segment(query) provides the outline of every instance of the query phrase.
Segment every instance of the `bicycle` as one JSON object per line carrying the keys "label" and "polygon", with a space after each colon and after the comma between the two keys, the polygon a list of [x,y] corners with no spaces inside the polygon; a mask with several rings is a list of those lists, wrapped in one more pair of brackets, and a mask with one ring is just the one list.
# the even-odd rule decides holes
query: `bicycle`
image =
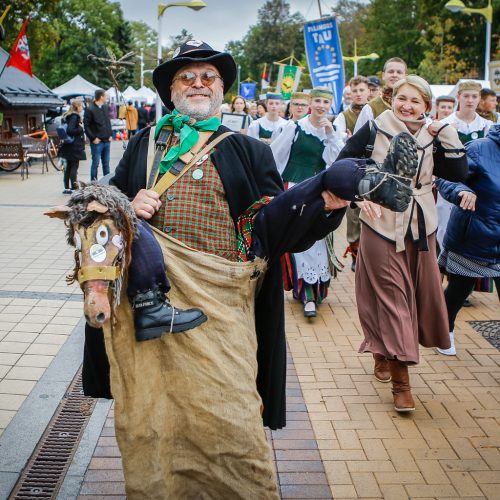
{"label": "bicycle", "polygon": [[51,136],[49,136],[45,128],[45,124],[43,124],[41,130],[28,134],[27,133],[27,137],[31,137],[39,139],[43,139],[47,141],[47,155],[51,163],[55,170],[60,172],[64,170],[63,163],[58,156],[59,146],[56,144]]}

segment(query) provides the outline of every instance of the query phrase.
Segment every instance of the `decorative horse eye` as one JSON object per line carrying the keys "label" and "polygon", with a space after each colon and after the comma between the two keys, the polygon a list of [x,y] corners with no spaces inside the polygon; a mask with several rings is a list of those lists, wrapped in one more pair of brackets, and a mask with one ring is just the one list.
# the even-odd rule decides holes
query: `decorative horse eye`
{"label": "decorative horse eye", "polygon": [[100,225],[97,230],[96,237],[97,244],[104,245],[108,242],[109,236],[108,230],[106,226],[104,225]]}
{"label": "decorative horse eye", "polygon": [[79,250],[81,250],[82,246],[81,238],[78,232],[75,231],[74,236],[75,247]]}

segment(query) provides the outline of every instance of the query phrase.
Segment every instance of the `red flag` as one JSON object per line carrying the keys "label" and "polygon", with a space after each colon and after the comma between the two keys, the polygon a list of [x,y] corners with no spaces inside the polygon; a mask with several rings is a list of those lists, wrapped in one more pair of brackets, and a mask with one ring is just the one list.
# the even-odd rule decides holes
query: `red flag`
{"label": "red flag", "polygon": [[263,90],[269,87],[269,82],[267,72],[267,63],[265,63],[264,66],[261,79],[261,86],[262,90]]}
{"label": "red flag", "polygon": [[6,66],[11,66],[15,67],[19,70],[33,76],[30,57],[28,42],[26,34],[26,27],[29,20],[29,15],[25,21],[15,41],[11,51],[10,58]]}

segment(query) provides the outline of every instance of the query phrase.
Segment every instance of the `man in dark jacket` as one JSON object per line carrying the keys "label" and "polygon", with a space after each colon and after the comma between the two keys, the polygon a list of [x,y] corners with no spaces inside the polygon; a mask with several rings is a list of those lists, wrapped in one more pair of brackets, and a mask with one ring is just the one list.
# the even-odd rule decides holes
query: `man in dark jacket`
{"label": "man in dark jacket", "polygon": [[138,110],[138,131],[146,127],[148,123],[148,111],[144,103],[141,103],[141,104]]}
{"label": "man in dark jacket", "polygon": [[112,133],[111,125],[107,103],[107,95],[104,90],[99,89],[95,91],[95,97],[94,102],[87,107],[84,114],[84,124],[85,132],[90,142],[92,160],[91,169],[91,180],[97,180],[99,162],[102,161],[103,176],[109,174],[110,170],[109,162],[110,156],[110,144]]}

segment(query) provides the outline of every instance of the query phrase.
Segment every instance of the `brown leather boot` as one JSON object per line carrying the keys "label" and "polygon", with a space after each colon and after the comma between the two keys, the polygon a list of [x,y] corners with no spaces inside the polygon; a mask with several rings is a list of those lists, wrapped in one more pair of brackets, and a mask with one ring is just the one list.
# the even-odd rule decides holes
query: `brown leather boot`
{"label": "brown leather boot", "polygon": [[392,389],[394,401],[394,407],[397,412],[409,412],[415,410],[415,404],[411,392],[408,369],[407,365],[397,360],[388,360],[392,382]]}
{"label": "brown leather boot", "polygon": [[377,353],[373,353],[374,363],[374,375],[377,380],[384,383],[387,383],[391,381],[391,375],[388,362],[383,355]]}

